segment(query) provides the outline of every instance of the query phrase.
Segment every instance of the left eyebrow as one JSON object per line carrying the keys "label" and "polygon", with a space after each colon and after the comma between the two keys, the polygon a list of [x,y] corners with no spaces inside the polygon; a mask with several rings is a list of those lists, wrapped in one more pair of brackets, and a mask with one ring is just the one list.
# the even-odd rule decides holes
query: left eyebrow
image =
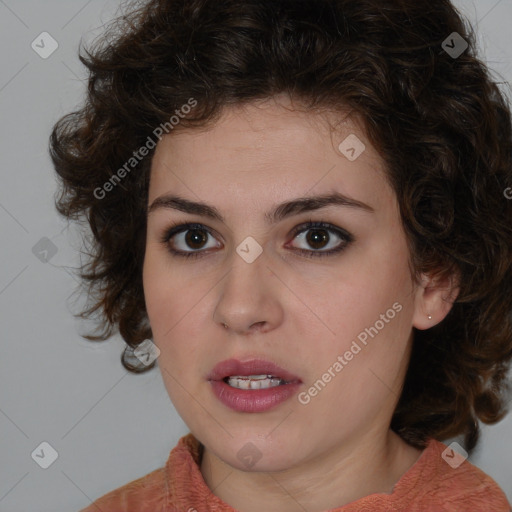
{"label": "left eyebrow", "polygon": [[[265,219],[268,224],[273,224],[291,216],[324,208],[330,206],[338,206],[354,208],[371,213],[375,212],[374,208],[362,202],[337,192],[331,194],[315,196],[303,197],[281,203],[265,214]],[[164,195],[155,199],[148,209],[148,215],[156,210],[161,208],[178,210],[183,212],[207,217],[224,223],[225,221],[222,215],[217,208],[211,205],[201,202],[192,201],[176,195]]]}

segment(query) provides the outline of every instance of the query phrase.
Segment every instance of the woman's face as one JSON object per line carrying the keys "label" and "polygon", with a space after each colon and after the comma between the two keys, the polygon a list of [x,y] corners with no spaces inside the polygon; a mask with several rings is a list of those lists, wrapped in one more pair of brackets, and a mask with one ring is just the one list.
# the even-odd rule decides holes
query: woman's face
{"label": "woman's face", "polygon": [[[332,134],[319,115],[293,111],[271,100],[241,108],[229,108],[211,130],[180,130],[163,138],[156,148],[151,170],[147,240],[143,274],[145,298],[155,343],[161,352],[158,362],[170,399],[193,434],[214,454],[228,464],[241,470],[276,471],[297,466],[372,436],[384,436],[400,393],[409,355],[412,327],[418,314],[417,289],[411,279],[408,264],[409,254],[394,193],[384,178],[383,161],[356,124],[347,120]],[[231,358],[243,362],[260,359],[277,365],[289,374],[273,368],[223,366],[215,377],[211,374],[218,364]],[[227,375],[272,375],[279,379],[265,381],[261,390],[236,389],[254,385],[246,379],[221,380]],[[337,195],[346,199],[319,207],[320,201],[294,203],[300,199]],[[207,206],[187,212],[168,196]],[[165,237],[172,225],[196,224],[173,235]],[[324,222],[327,226],[308,228],[308,222]],[[298,382],[273,387],[282,380]]]}

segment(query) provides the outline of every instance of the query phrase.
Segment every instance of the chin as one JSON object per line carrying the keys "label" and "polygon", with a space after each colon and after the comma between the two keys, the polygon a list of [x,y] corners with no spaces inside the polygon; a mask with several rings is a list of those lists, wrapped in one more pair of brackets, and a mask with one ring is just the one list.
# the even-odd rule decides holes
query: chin
{"label": "chin", "polygon": [[218,438],[212,439],[212,443],[207,443],[211,451],[216,454],[228,465],[241,471],[250,472],[274,472],[286,470],[298,463],[295,457],[299,454],[303,455],[303,443],[299,442],[295,445],[288,437],[286,444],[284,439],[278,436],[271,439],[266,435],[245,433],[247,434],[238,436],[234,433],[232,437],[227,436],[223,442],[219,442]]}

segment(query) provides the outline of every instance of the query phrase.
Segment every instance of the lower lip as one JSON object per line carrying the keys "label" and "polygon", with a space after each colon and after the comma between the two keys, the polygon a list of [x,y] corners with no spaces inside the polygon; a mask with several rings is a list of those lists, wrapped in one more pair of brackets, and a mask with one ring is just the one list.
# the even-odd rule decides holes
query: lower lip
{"label": "lower lip", "polygon": [[236,411],[243,412],[262,412],[275,407],[293,396],[301,386],[300,382],[291,383],[264,389],[246,390],[235,388],[222,381],[210,381],[214,393],[221,402],[228,407]]}

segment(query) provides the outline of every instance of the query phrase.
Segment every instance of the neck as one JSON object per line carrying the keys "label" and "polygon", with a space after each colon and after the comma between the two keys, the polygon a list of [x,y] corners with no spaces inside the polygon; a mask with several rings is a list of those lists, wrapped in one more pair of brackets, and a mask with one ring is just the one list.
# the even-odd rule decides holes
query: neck
{"label": "neck", "polygon": [[207,485],[214,494],[239,512],[259,512],[263,509],[269,512],[297,512],[303,510],[314,512],[340,507],[368,495],[376,493],[391,493],[395,484],[420,456],[421,452],[407,444],[392,431],[388,431],[381,438],[370,434],[355,445],[332,447],[327,451],[307,460],[303,460],[286,470],[273,472],[242,471],[225,463],[205,447],[200,464],[202,475]]}

